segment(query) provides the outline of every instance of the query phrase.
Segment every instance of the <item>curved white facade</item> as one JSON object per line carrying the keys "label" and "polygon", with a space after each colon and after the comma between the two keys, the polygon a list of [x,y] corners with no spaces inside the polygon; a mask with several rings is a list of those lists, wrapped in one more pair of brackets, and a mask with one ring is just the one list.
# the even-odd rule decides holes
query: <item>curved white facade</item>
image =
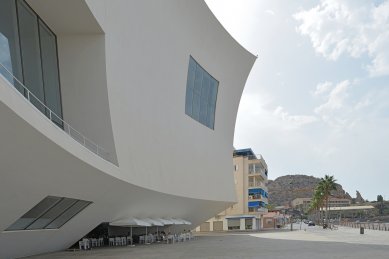
{"label": "curved white facade", "polygon": [[[203,1],[177,0],[164,1],[88,0],[29,0],[29,4],[57,36],[63,114],[64,120],[109,152],[111,163],[94,154],[63,132],[33,106],[2,77],[0,77],[0,169],[0,232],[0,258],[24,256],[67,248],[101,222],[110,222],[128,217],[151,218],[184,218],[196,225],[223,210],[235,201],[232,167],[232,144],[236,115],[243,88],[255,57],[244,49],[224,30]],[[43,230],[3,231],[48,195],[86,200],[94,202],[59,229]],[[216,106],[214,129],[210,129],[185,114],[185,97],[190,55],[219,82]]]}

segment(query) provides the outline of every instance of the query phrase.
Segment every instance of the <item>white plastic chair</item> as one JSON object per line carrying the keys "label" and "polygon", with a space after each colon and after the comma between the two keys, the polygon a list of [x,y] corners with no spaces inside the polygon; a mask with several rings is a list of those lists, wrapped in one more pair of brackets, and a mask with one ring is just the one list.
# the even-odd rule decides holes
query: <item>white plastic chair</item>
{"label": "white plastic chair", "polygon": [[98,246],[98,242],[96,238],[92,238],[91,241],[91,247],[97,247]]}
{"label": "white plastic chair", "polygon": [[104,238],[100,237],[98,240],[98,245],[99,247],[104,246]]}
{"label": "white plastic chair", "polygon": [[79,241],[79,249],[81,250],[85,250],[90,249],[90,244],[89,240],[84,238],[82,241]]}
{"label": "white plastic chair", "polygon": [[139,236],[139,243],[142,244],[142,243],[145,244],[145,236]]}
{"label": "white plastic chair", "polygon": [[115,239],[113,238],[109,238],[109,246],[114,246],[115,244]]}
{"label": "white plastic chair", "polygon": [[121,245],[123,246],[127,245],[127,238],[125,237],[121,237]]}

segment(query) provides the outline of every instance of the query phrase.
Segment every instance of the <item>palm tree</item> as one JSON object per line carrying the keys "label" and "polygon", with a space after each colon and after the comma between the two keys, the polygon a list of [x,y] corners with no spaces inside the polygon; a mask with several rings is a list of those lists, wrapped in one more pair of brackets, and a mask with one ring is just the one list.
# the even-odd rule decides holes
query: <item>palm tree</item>
{"label": "palm tree", "polygon": [[329,198],[331,194],[331,191],[336,190],[336,181],[334,178],[334,176],[325,175],[325,177],[321,179],[318,185],[318,189],[320,189],[322,193],[324,201],[325,201],[326,209],[326,221],[328,224],[328,216],[329,202]]}
{"label": "palm tree", "polygon": [[315,188],[313,196],[309,209],[310,212],[315,212],[318,221],[320,224],[321,218],[321,212],[320,210],[323,206],[323,202],[324,198],[323,193],[320,186],[319,185]]}
{"label": "palm tree", "polygon": [[383,207],[383,200],[384,202],[383,197],[382,195],[378,195],[377,197],[377,201],[379,210],[379,214],[382,215],[383,213],[383,209],[384,205]]}

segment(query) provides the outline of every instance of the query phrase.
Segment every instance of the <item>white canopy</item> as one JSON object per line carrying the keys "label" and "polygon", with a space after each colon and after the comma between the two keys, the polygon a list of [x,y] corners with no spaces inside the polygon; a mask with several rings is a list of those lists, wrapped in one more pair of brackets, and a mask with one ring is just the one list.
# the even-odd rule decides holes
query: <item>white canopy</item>
{"label": "white canopy", "polygon": [[191,225],[191,222],[181,219],[177,218],[176,219],[170,218],[172,219],[168,219],[174,223],[171,224],[178,225]]}
{"label": "white canopy", "polygon": [[129,219],[124,219],[116,221],[110,223],[111,226],[151,226],[152,224],[143,220],[142,220],[135,218],[127,218]]}
{"label": "white canopy", "polygon": [[167,219],[158,218],[157,220],[161,222],[165,225],[173,225],[173,222],[171,220]]}
{"label": "white canopy", "polygon": [[153,226],[164,226],[164,223],[160,221],[155,219],[145,218],[146,219],[141,219],[144,221],[152,225]]}
{"label": "white canopy", "polygon": [[189,221],[182,219],[182,221],[183,221],[185,225],[191,225],[193,224]]}

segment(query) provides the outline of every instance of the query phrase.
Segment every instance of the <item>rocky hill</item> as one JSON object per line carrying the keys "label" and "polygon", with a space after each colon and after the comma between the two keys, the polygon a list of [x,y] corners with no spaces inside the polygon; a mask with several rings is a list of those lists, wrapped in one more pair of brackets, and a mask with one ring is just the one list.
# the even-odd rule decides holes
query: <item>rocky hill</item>
{"label": "rocky hill", "polygon": [[[275,206],[283,205],[288,206],[293,199],[297,198],[301,198],[312,197],[314,188],[318,183],[321,179],[312,176],[302,175],[286,175],[273,180],[268,180],[269,203]],[[335,197],[353,199],[347,192],[345,192],[340,184],[337,184],[337,190],[332,193]]]}

